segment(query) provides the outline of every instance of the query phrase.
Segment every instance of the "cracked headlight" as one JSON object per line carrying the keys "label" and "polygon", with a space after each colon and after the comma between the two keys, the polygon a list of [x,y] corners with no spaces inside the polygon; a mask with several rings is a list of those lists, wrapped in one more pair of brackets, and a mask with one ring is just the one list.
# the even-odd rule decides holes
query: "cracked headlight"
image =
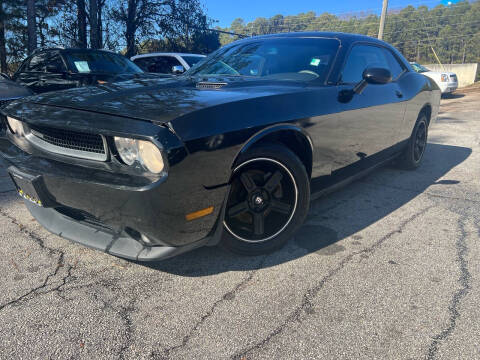
{"label": "cracked headlight", "polygon": [[24,128],[22,122],[16,119],[7,116],[7,121],[9,126],[12,133],[17,135],[20,136],[24,136],[25,134]]}
{"label": "cracked headlight", "polygon": [[164,160],[160,149],[154,144],[148,141],[119,137],[114,137],[114,142],[120,157],[124,163],[131,166],[136,162],[138,162],[148,171],[156,174],[161,173],[164,169]]}

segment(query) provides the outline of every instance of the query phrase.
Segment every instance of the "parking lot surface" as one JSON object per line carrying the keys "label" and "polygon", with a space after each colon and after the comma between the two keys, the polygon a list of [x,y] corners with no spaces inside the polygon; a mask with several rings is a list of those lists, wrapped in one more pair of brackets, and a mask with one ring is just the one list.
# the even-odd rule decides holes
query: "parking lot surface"
{"label": "parking lot surface", "polygon": [[75,244],[50,234],[34,221],[17,195],[4,169],[0,172],[0,359],[221,359],[226,358],[249,359],[295,358],[316,359],[480,359],[480,221],[480,87],[461,92],[442,102],[440,118],[430,129],[428,146],[424,164],[415,172],[403,171],[390,167],[383,168],[335,193],[313,202],[306,224],[284,249],[271,255],[258,257],[238,257],[217,248],[204,248],[160,263],[140,264],[119,259]]}

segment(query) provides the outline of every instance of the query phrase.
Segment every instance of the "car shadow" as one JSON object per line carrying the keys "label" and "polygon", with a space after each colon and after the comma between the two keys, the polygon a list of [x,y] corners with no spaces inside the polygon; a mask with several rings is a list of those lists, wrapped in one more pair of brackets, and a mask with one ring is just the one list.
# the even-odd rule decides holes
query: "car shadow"
{"label": "car shadow", "polygon": [[465,97],[465,94],[461,93],[451,93],[449,94],[442,94],[442,99],[457,99]]}
{"label": "car shadow", "polygon": [[[470,148],[429,143],[424,161],[421,167],[415,171],[405,171],[387,167],[381,169],[335,193],[312,202],[311,209],[305,224],[288,244],[281,250],[267,256],[244,257],[229,253],[218,247],[204,247],[174,258],[155,263],[139,263],[150,268],[182,276],[197,277],[232,271],[243,271],[256,269],[260,267],[269,267],[288,262],[312,253],[322,256],[329,256],[345,250],[345,246],[360,246],[362,237],[356,234],[405,205],[430,187],[453,186],[460,181],[453,179],[439,179],[470,156],[472,151]],[[349,237],[349,242],[337,243]]]}

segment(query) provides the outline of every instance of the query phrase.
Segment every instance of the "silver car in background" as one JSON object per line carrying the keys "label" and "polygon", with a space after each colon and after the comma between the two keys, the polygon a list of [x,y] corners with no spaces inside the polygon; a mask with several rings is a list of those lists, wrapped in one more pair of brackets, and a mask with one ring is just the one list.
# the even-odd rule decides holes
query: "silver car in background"
{"label": "silver car in background", "polygon": [[452,93],[457,90],[458,86],[458,79],[456,74],[452,72],[448,72],[444,71],[441,72],[433,71],[417,63],[412,62],[411,64],[413,68],[416,72],[420,73],[430,78],[435,81],[440,88],[443,95]]}
{"label": "silver car in background", "polygon": [[150,54],[137,55],[132,57],[131,60],[145,72],[172,75],[178,75],[188,70],[198,62],[206,57],[205,55],[184,53],[148,53]]}

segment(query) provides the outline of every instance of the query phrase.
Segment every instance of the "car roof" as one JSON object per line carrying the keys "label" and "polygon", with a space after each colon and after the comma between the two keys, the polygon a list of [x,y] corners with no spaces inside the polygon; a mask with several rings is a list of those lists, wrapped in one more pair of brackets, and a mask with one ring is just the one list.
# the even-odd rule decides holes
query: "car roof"
{"label": "car roof", "polygon": [[52,51],[57,51],[62,53],[75,52],[103,52],[113,54],[122,55],[120,54],[110,50],[104,49],[100,49],[80,48],[66,48],[56,47],[52,47],[50,48],[40,48],[34,51],[32,55],[35,55],[41,53]]}
{"label": "car roof", "polygon": [[374,43],[391,46],[387,43],[379,39],[364,35],[339,32],[323,32],[314,31],[310,32],[300,32],[280,33],[265,35],[260,35],[242,39],[235,42],[235,43],[244,42],[267,39],[272,38],[295,38],[316,37],[320,37],[338,39],[343,43],[364,42]]}
{"label": "car roof", "polygon": [[140,58],[158,56],[185,56],[202,57],[206,57],[206,55],[189,53],[183,53],[165,52],[156,52],[152,53],[144,54],[133,56],[132,59],[136,59]]}
{"label": "car roof", "polygon": [[103,52],[108,53],[122,55],[118,53],[111,50],[103,49],[94,49],[76,48],[65,48],[67,49],[62,49],[59,51],[66,52],[74,51],[77,52]]}

